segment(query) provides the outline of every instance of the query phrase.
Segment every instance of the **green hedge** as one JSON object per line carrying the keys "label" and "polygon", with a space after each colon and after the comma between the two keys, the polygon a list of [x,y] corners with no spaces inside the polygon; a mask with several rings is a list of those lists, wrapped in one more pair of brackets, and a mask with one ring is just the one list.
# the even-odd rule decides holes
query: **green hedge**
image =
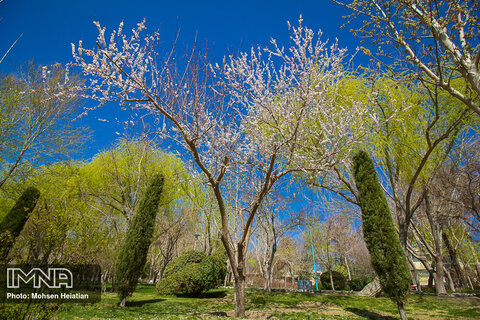
{"label": "green hedge", "polygon": [[348,283],[350,290],[357,291],[361,291],[367,284],[373,280],[371,277],[366,277],[368,278],[362,278],[349,280]]}
{"label": "green hedge", "polygon": [[[335,288],[335,290],[345,290],[346,286],[346,281],[345,276],[340,273],[336,271],[332,271],[332,275]],[[330,275],[328,271],[326,271],[321,274],[320,278],[322,286],[322,288],[328,290],[332,290],[330,278]]]}
{"label": "green hedge", "polygon": [[186,252],[168,265],[165,271],[165,278],[160,281],[157,285],[157,290],[159,294],[166,295],[172,294],[179,295],[195,296],[203,292],[216,287],[224,279],[226,271],[226,264],[218,255],[208,256],[202,252],[192,250]]}

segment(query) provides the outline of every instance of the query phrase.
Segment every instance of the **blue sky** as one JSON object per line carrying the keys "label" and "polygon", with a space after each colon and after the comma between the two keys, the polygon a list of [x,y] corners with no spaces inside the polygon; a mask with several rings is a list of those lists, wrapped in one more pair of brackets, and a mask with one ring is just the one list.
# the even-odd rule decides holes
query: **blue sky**
{"label": "blue sky", "polygon": [[[180,45],[190,45],[197,33],[197,40],[202,44],[208,43],[210,57],[214,60],[220,61],[225,54],[248,50],[253,45],[267,45],[272,37],[278,39],[279,43],[288,43],[287,20],[295,24],[302,13],[305,25],[315,30],[322,29],[324,38],[333,41],[337,37],[341,47],[347,47],[352,54],[360,41],[351,35],[347,28],[341,30],[340,26],[346,22],[341,18],[349,12],[329,0],[312,1],[186,1],[106,1],[100,0],[70,1],[48,0],[44,1],[24,0],[4,0],[0,5],[0,52],[2,56],[19,35],[24,34],[0,66],[0,72],[10,72],[32,60],[39,64],[67,63],[71,61],[71,44],[83,39],[84,47],[93,47],[98,31],[91,21],[97,20],[107,28],[107,35],[124,19],[125,28],[131,29],[145,17],[147,21],[147,28],[151,31],[159,28],[166,45],[172,40],[178,25],[181,33]],[[110,146],[119,137],[114,132],[120,130],[110,123],[97,121],[95,114],[91,114],[80,121],[92,127],[94,133],[91,148],[82,156],[87,159],[99,151]],[[360,54],[355,61],[361,59]]]}

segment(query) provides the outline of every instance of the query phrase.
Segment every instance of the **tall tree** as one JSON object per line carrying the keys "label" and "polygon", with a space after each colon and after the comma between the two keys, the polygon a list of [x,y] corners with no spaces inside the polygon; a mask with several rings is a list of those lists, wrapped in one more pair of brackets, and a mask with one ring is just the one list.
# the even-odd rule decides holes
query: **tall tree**
{"label": "tall tree", "polygon": [[399,1],[385,0],[373,0],[347,1],[335,0],[333,1],[353,10],[351,17],[366,17],[358,29],[352,31],[356,35],[373,40],[372,44],[378,47],[378,53],[374,55],[367,49],[363,50],[375,60],[377,56],[384,57],[383,61],[387,67],[392,64],[391,58],[401,62],[402,66],[406,68],[411,76],[423,82],[431,83],[440,87],[473,111],[480,115],[480,73],[479,69],[480,55],[479,39],[480,27],[479,2],[475,0],[421,0],[417,1],[403,0]]}
{"label": "tall tree", "polygon": [[358,192],[362,216],[364,238],[371,257],[372,265],[380,279],[381,286],[386,293],[397,305],[402,320],[407,319],[404,307],[408,295],[410,284],[410,276],[406,261],[406,258],[400,243],[390,211],[389,207],[376,173],[373,162],[369,155],[364,151],[358,151],[353,158],[353,173],[355,178],[355,182]]}
{"label": "tall tree", "polygon": [[292,210],[292,200],[285,197],[280,191],[286,189],[283,188],[275,190],[267,196],[259,210],[258,221],[253,232],[252,239],[252,244],[254,248],[255,254],[259,267],[261,273],[265,279],[265,291],[272,292],[271,284],[273,268],[278,245],[280,240],[284,237],[294,228],[300,225],[304,221],[302,212]]}
{"label": "tall tree", "polygon": [[[88,96],[97,100],[102,105],[110,101],[118,101],[133,108],[135,112],[155,116],[159,136],[171,138],[190,155],[214,193],[220,215],[222,242],[225,246],[235,280],[236,316],[245,316],[245,268],[247,249],[255,217],[263,200],[277,181],[293,172],[316,172],[329,169],[343,154],[342,149],[350,147],[352,138],[349,132],[351,124],[359,119],[363,109],[356,104],[351,107],[334,104],[334,90],[343,70],[342,62],[346,52],[334,44],[329,48],[309,29],[302,26],[292,27],[291,50],[284,50],[273,41],[273,48],[254,50],[237,58],[232,57],[221,66],[204,65],[205,58],[194,52],[186,58],[185,69],[175,64],[174,50],[162,60],[156,51],[160,35],[140,36],[146,25],[142,21],[129,38],[122,33],[123,23],[112,35],[108,44],[105,35],[105,29],[96,21],[99,33],[96,49],[86,49],[80,44],[72,50],[76,63],[91,79],[86,91]],[[225,180],[235,181],[236,176],[251,177],[239,204],[232,205],[223,193]],[[238,238],[233,237],[229,222],[231,216],[237,216]],[[299,152],[306,141],[315,142],[308,147],[308,152]],[[212,73],[220,78],[212,79]]]}
{"label": "tall tree", "polygon": [[[366,136],[362,147],[370,150],[379,165],[381,179],[390,200],[399,229],[400,240],[403,248],[407,250],[408,233],[413,217],[424,201],[424,193],[437,171],[470,128],[475,119],[471,117],[472,111],[465,108],[454,99],[434,86],[423,86],[413,87],[399,77],[391,78],[385,75],[368,81],[361,77],[345,79],[343,94],[359,95],[361,91],[369,93],[364,98],[371,103],[374,114],[370,123],[375,134]],[[318,186],[335,192],[353,205],[359,205],[357,192],[353,186],[353,178],[350,168],[337,166],[332,174],[311,182]]]}
{"label": "tall tree", "polygon": [[35,165],[64,157],[78,148],[80,144],[86,137],[86,128],[74,125],[71,120],[77,116],[77,111],[80,106],[78,92],[81,82],[78,78],[70,75],[60,65],[48,66],[38,66],[31,64],[20,74],[0,75],[0,189],[17,172],[34,168]]}
{"label": "tall tree", "polygon": [[128,230],[125,241],[118,258],[115,273],[115,286],[121,300],[119,306],[125,306],[127,296],[132,294],[137,284],[139,278],[144,269],[148,252],[151,242],[155,226],[155,219],[158,209],[161,197],[164,180],[162,175],[158,174],[153,177],[151,182],[147,189],[139,206],[138,212],[134,216],[132,222]]}

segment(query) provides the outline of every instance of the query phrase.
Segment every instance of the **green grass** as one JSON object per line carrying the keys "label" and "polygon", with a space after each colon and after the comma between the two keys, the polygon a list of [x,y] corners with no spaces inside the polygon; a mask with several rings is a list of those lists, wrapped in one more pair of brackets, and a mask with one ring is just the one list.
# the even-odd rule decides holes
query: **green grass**
{"label": "green grass", "polygon": [[[57,319],[77,320],[84,319],[225,319],[225,313],[229,316],[233,316],[234,312],[233,294],[232,290],[215,289],[201,297],[193,298],[170,296],[159,296],[153,286],[139,286],[133,295],[127,299],[127,307],[121,308],[116,306],[119,300],[115,293],[109,293],[102,295],[102,301],[91,305],[64,304],[57,315]],[[304,293],[286,292],[275,292],[268,294],[260,290],[247,290],[247,316],[256,319],[378,319],[386,320],[399,319],[396,306],[387,298],[367,298],[350,295],[323,295]],[[461,298],[426,296],[410,296],[406,309],[409,319],[480,319],[480,298]]]}

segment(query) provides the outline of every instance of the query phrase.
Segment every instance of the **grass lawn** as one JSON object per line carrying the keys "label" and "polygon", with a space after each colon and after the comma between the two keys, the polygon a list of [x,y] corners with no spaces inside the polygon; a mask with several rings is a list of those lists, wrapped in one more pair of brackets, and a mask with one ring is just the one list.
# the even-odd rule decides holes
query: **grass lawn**
{"label": "grass lawn", "polygon": [[[214,290],[198,298],[189,298],[170,296],[159,296],[153,286],[138,286],[136,292],[127,301],[127,307],[123,308],[117,307],[118,297],[113,293],[102,294],[102,301],[93,305],[64,304],[57,315],[57,319],[68,319],[72,320],[87,319],[223,319],[234,314],[233,291],[220,289]],[[380,319],[384,320],[399,319],[396,307],[388,298],[367,298],[350,295],[322,295],[316,294],[275,292],[271,294],[267,294],[260,290],[247,290],[247,317],[254,319]],[[410,297],[406,309],[409,319],[480,319],[480,298],[465,298],[422,296],[416,295]]]}

